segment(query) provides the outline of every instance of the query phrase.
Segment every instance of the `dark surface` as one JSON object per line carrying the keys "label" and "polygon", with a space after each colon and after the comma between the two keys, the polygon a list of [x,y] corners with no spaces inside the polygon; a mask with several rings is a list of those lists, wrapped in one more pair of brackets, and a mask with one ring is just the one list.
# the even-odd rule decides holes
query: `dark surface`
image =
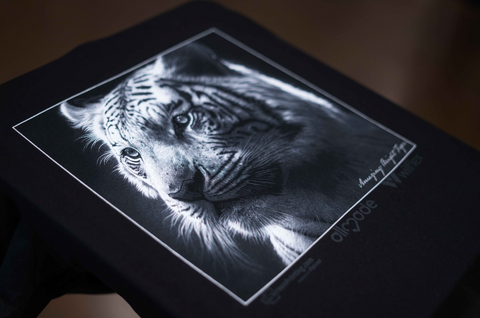
{"label": "dark surface", "polygon": [[[181,18],[172,13],[97,44],[88,44],[72,52],[66,58],[10,82],[0,88],[0,104],[13,106],[1,109],[2,154],[0,158],[1,176],[9,185],[9,192],[15,191],[23,198],[16,201],[22,211],[26,198],[37,210],[25,209],[27,217],[45,240],[61,255],[70,262],[91,270],[110,286],[123,295],[142,316],[148,316],[148,312],[164,309],[178,316],[193,316],[199,314],[241,316],[305,315],[317,316],[319,312],[326,316],[424,316],[432,313],[478,254],[480,245],[477,230],[479,219],[478,153],[294,49],[284,44],[242,18],[227,15],[215,6],[207,8],[204,15],[198,16],[197,4],[184,9]],[[11,126],[47,107],[127,68],[209,27],[214,25],[409,139],[417,143],[418,149],[414,154],[422,157],[422,163],[397,189],[381,188],[369,196],[379,204],[379,213],[371,215],[359,234],[338,245],[323,239],[307,256],[322,260],[320,267],[305,281],[282,292],[282,300],[270,307],[256,301],[247,307],[243,307],[155,243],[85,189],[12,131]],[[137,50],[121,51],[126,43]]]}

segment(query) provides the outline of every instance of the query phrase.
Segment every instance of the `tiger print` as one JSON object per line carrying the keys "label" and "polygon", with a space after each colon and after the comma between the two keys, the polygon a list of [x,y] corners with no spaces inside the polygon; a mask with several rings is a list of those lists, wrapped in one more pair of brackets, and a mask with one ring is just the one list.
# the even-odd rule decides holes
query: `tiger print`
{"label": "tiger print", "polygon": [[109,93],[94,101],[86,102],[82,105],[66,102],[61,105],[61,112],[74,127],[84,130],[90,142],[101,142],[109,147],[105,160],[112,158],[117,162],[118,171],[144,195],[164,201],[182,236],[198,235],[207,250],[217,257],[237,257],[243,255],[233,239],[236,235],[254,242],[269,242],[284,264],[289,264],[308,248],[339,216],[342,206],[342,198],[339,194],[348,195],[351,188],[351,176],[357,172],[361,156],[355,159],[347,156],[357,141],[351,132],[362,128],[372,141],[376,132],[363,129],[357,117],[342,110],[321,97],[241,65],[222,60],[206,47],[198,44],[190,44],[164,56],[134,72]]}

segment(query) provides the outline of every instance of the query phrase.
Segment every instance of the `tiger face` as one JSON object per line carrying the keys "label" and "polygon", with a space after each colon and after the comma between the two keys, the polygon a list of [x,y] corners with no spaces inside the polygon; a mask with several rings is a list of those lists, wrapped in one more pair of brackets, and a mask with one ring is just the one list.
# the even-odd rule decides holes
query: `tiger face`
{"label": "tiger face", "polygon": [[[169,208],[173,221],[178,222],[181,234],[187,236],[196,233],[208,251],[218,255],[236,255],[240,253],[232,238],[237,234],[247,239],[270,241],[285,265],[294,260],[333,220],[326,217],[312,224],[302,213],[294,212],[296,204],[285,198],[296,181],[290,176],[295,167],[307,163],[322,149],[322,141],[317,137],[329,128],[328,124],[319,125],[319,120],[328,112],[318,112],[319,107],[331,107],[328,102],[292,86],[241,66],[218,60],[207,48],[190,44],[133,73],[109,93],[94,102],[89,102],[79,106],[66,102],[61,105],[61,112],[75,127],[85,130],[91,142],[101,142],[109,147],[107,157],[116,159],[118,172],[146,196],[163,200]],[[328,116],[337,116],[333,110]]]}

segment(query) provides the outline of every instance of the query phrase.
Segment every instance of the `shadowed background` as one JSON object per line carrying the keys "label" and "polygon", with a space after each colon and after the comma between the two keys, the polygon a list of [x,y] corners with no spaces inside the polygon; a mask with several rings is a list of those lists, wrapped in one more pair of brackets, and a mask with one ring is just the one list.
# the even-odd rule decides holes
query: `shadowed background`
{"label": "shadowed background", "polygon": [[[356,1],[352,0],[292,1],[266,0],[262,1],[246,0],[216,1],[246,16],[288,42],[399,105],[474,147],[480,150],[480,8],[459,0],[374,0]],[[176,7],[186,1],[128,0],[68,1],[0,0],[0,84],[58,58],[82,43],[108,36]],[[39,317],[103,317],[138,317],[119,295],[67,295],[51,302]]]}

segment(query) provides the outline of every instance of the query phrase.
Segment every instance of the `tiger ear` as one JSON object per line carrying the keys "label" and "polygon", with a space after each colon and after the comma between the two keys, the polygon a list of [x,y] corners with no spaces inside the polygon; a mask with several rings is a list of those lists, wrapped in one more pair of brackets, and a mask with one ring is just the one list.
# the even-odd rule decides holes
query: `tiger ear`
{"label": "tiger ear", "polygon": [[89,133],[91,138],[97,140],[99,139],[104,140],[106,139],[103,114],[103,102],[101,100],[93,102],[92,101],[81,103],[69,101],[63,102],[60,106],[60,113],[71,123],[73,127],[81,129]]}
{"label": "tiger ear", "polygon": [[197,43],[191,43],[180,48],[163,56],[158,58],[154,67],[155,74],[167,74],[175,77],[179,76],[190,77],[204,77],[214,76],[212,77],[238,75],[238,73],[230,69],[216,56],[214,52],[205,46]]}

